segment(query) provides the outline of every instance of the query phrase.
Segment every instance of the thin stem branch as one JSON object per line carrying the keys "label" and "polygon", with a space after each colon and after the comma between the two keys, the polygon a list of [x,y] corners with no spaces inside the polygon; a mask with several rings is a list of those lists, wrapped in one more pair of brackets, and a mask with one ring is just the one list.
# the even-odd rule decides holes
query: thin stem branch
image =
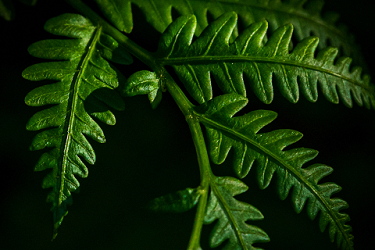
{"label": "thin stem branch", "polygon": [[201,181],[200,188],[201,196],[198,205],[196,215],[194,222],[193,228],[188,247],[187,250],[200,250],[200,240],[203,223],[208,199],[209,185],[211,181],[211,176],[212,174],[208,155],[207,150],[202,131],[199,121],[194,115],[190,115],[186,117],[186,119],[189,126],[194,143],[196,150],[200,171]]}
{"label": "thin stem branch", "polygon": [[161,78],[162,82],[169,92],[184,115],[189,126],[196,150],[200,170],[201,182],[199,189],[201,194],[197,209],[192,232],[188,247],[188,250],[200,250],[200,239],[208,198],[208,193],[212,175],[209,159],[205,142],[198,118],[193,110],[194,105],[190,102],[183,92],[176,83],[163,66],[158,63],[152,54],[152,53],[139,46],[118,30],[103,19],[80,0],[66,0],[71,6],[90,19],[93,23],[101,26],[104,32],[108,34],[127,49],[127,51],[139,59],[156,72]]}
{"label": "thin stem branch", "polygon": [[188,250],[201,250],[200,241],[201,234],[208,198],[209,186],[211,182],[211,178],[213,175],[211,170],[210,163],[204,138],[198,117],[193,110],[193,106],[182,91],[174,81],[170,75],[165,70],[165,77],[166,79],[165,84],[168,90],[184,115],[189,126],[196,151],[200,172],[201,181],[200,188],[201,196],[198,205],[191,236],[189,241]]}
{"label": "thin stem branch", "polygon": [[102,26],[103,31],[111,36],[118,42],[125,47],[128,51],[139,59],[144,63],[153,69],[154,69],[156,65],[155,59],[150,52],[138,45],[117,29],[115,28],[101,17],[89,7],[80,0],[64,0],[82,14],[91,20],[94,24]]}

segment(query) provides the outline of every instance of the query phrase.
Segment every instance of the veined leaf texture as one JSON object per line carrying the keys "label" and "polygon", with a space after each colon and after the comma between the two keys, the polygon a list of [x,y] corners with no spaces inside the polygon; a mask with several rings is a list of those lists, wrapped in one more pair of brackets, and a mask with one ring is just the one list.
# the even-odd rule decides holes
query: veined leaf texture
{"label": "veined leaf texture", "polygon": [[162,98],[162,92],[160,84],[160,80],[154,72],[143,70],[144,71],[139,71],[133,74],[128,78],[124,88],[122,91],[123,95],[129,97],[131,96],[147,94],[151,105],[154,109],[158,106]]}
{"label": "veined leaf texture", "polygon": [[[202,181],[198,188],[181,190],[175,193],[157,198],[149,205],[156,210],[180,212],[189,210],[202,200],[207,201],[208,188],[211,192],[206,209],[204,222],[209,223],[217,220],[210,239],[210,245],[215,248],[223,243],[224,250],[257,249],[252,243],[269,241],[268,236],[263,230],[249,224],[248,220],[263,219],[262,215],[256,208],[233,198],[247,190],[246,185],[233,177],[216,177],[208,169],[210,164],[206,152],[205,139],[194,136],[201,132],[199,122],[206,127],[209,154],[213,163],[220,164],[225,161],[230,151],[234,152],[234,169],[239,178],[246,177],[254,164],[257,168],[257,176],[261,189],[269,186],[273,176],[277,172],[277,191],[284,200],[292,189],[293,206],[298,213],[307,205],[308,216],[313,219],[320,213],[319,225],[322,232],[328,225],[330,238],[343,249],[353,249],[351,227],[345,224],[350,217],[340,211],[348,206],[342,199],[330,197],[342,188],[333,183],[319,183],[321,179],[332,172],[332,168],[322,164],[303,167],[305,163],[315,158],[318,151],[306,148],[284,149],[300,140],[303,134],[293,130],[278,130],[266,133],[258,132],[276,118],[276,112],[261,110],[254,111],[242,116],[235,116],[247,103],[247,95],[251,90],[263,103],[272,103],[276,84],[284,97],[293,103],[298,102],[301,92],[311,103],[318,99],[318,87],[327,99],[334,103],[342,102],[352,108],[353,101],[368,108],[375,107],[375,90],[367,75],[362,75],[362,68],[351,68],[351,59],[347,57],[336,59],[338,51],[331,47],[325,48],[328,42],[344,49],[346,54],[351,54],[352,42],[344,31],[335,28],[335,16],[330,16],[323,20],[320,15],[322,4],[321,0],[272,0],[266,1],[224,0],[214,1],[192,0],[165,1],[155,0],[141,1],[97,0],[100,9],[122,31],[130,32],[132,28],[132,4],[137,5],[146,15],[147,20],[162,34],[157,53],[150,53],[134,43],[94,15],[90,16],[95,23],[103,24],[104,30],[111,33],[154,72],[142,70],[130,76],[124,89],[125,96],[147,94],[154,109],[161,100],[161,86],[173,87],[179,90],[172,94],[184,114],[192,132],[194,142],[201,141],[197,148],[200,169],[205,156],[206,171],[201,171]],[[113,90],[118,87],[122,76],[108,61],[130,65],[132,59],[111,36],[104,34],[100,26],[96,27],[87,19],[78,15],[66,14],[46,22],[45,29],[55,35],[66,36],[73,39],[40,41],[30,46],[29,53],[39,58],[59,60],[31,66],[22,73],[25,78],[31,80],[54,80],[58,82],[37,88],[29,93],[25,100],[28,105],[35,106],[51,105],[46,109],[32,116],[27,126],[28,130],[42,130],[35,138],[31,146],[33,150],[52,148],[41,157],[35,169],[39,171],[51,168],[51,172],[43,181],[43,188],[53,188],[47,199],[52,203],[55,226],[54,238],[71,202],[71,195],[80,185],[76,177],[87,177],[88,171],[85,161],[93,165],[96,157],[86,135],[99,142],[105,142],[104,133],[93,117],[109,125],[115,124],[115,117],[106,105],[118,110],[124,109],[122,101]],[[174,83],[164,66],[172,66],[187,90],[200,106],[192,105]],[[224,94],[215,98],[218,93],[213,93],[212,77]],[[189,14],[172,22],[172,7],[180,14]],[[208,25],[207,19],[210,14],[217,19]],[[202,224],[204,210],[200,209],[199,217]],[[293,29],[295,38],[299,43],[292,44]],[[310,37],[311,33],[320,37]],[[318,47],[322,49],[315,55]]]}
{"label": "veined leaf texture", "polygon": [[246,192],[248,188],[244,183],[232,177],[214,177],[210,185],[211,187],[211,192],[204,221],[209,224],[218,219],[218,221],[213,230],[210,240],[210,245],[214,248],[218,246],[227,239],[229,240],[224,249],[229,250],[239,250],[243,249],[252,250],[260,249],[253,246],[253,243],[269,242],[269,236],[262,230],[255,226],[247,224],[246,221],[263,219],[261,212],[251,205],[238,201],[233,196]]}
{"label": "veined leaf texture", "polygon": [[[288,0],[284,1],[280,0],[216,0],[211,1],[201,0],[96,0],[99,6],[108,19],[119,29],[128,33],[132,31],[133,26],[132,9],[132,4],[140,8],[145,14],[146,19],[154,28],[160,32],[164,32],[165,30],[172,21],[172,7],[181,15],[195,15],[197,19],[197,26],[195,33],[198,37],[204,29],[208,26],[208,12],[215,19],[227,12],[237,12],[242,26],[246,27],[255,22],[267,20],[270,25],[270,29],[272,32],[281,26],[291,23],[294,27],[297,41],[301,41],[305,38],[313,35],[320,38],[319,49],[325,48],[329,45],[342,49],[345,56],[352,57],[356,65],[366,67],[359,49],[355,44],[353,37],[347,32],[345,27],[335,25],[338,19],[338,15],[330,12],[322,14],[322,9],[324,5],[324,0]],[[234,29],[233,37],[238,37],[238,28],[237,25]]]}
{"label": "veined leaf texture", "polygon": [[294,27],[289,24],[277,29],[264,46],[262,42],[268,28],[268,23],[264,21],[253,23],[240,34],[232,44],[229,40],[237,21],[237,16],[234,12],[224,14],[208,26],[196,40],[192,42],[197,22],[195,16],[181,17],[170,25],[161,37],[157,54],[159,63],[172,66],[190,94],[197,102],[201,104],[212,99],[214,95],[211,84],[211,77],[215,79],[223,93],[237,93],[245,97],[249,87],[261,101],[268,104],[272,102],[274,94],[274,85],[276,84],[285,98],[294,104],[299,100],[300,92],[311,102],[315,102],[318,97],[318,84],[325,98],[336,104],[341,100],[347,107],[353,107],[352,97],[358,105],[375,108],[375,88],[368,75],[362,75],[362,69],[358,67],[350,69],[351,59],[347,57],[342,57],[334,64],[338,49],[329,47],[319,52],[315,58],[314,54],[319,42],[318,37],[310,37],[303,40],[289,53],[289,45]]}
{"label": "veined leaf texture", "polygon": [[34,170],[39,171],[51,168],[51,172],[43,179],[43,188],[53,188],[46,201],[52,202],[55,227],[54,238],[58,228],[67,212],[67,205],[72,202],[71,194],[80,186],[76,176],[85,178],[88,174],[88,170],[83,160],[90,164],[94,164],[96,157],[93,149],[86,137],[87,136],[101,143],[105,143],[105,135],[93,117],[109,125],[115,125],[116,119],[108,106],[118,110],[124,109],[124,104],[121,98],[113,91],[119,84],[120,74],[110,65],[106,59],[125,64],[131,63],[132,59],[128,53],[120,50],[116,41],[102,32],[101,28],[93,26],[89,20],[77,14],[64,14],[51,19],[45,24],[45,29],[52,34],[69,37],[74,39],[63,39],[45,40],[34,43],[29,48],[29,54],[41,58],[58,60],[60,61],[46,62],[33,65],[24,70],[23,77],[31,81],[48,80],[54,80],[58,82],[38,87],[27,94],[25,101],[27,105],[34,106],[53,105],[53,106],[38,112],[30,119],[27,125],[27,130],[43,130],[34,139],[31,146],[31,150],[39,150],[47,147],[52,149],[42,155]]}
{"label": "veined leaf texture", "polygon": [[267,133],[257,133],[264,127],[273,121],[277,117],[275,112],[264,110],[253,111],[243,116],[232,117],[248,103],[247,98],[237,94],[226,94],[218,97],[196,108],[199,119],[206,127],[209,152],[212,161],[217,164],[223,163],[227,157],[230,150],[234,150],[234,168],[237,175],[241,178],[245,178],[254,164],[257,166],[257,178],[262,189],[266,188],[270,183],[274,174],[277,173],[277,190],[281,199],[285,199],[293,186],[292,197],[293,204],[297,213],[301,212],[305,204],[307,204],[307,212],[310,219],[314,219],[320,210],[319,226],[322,232],[329,225],[329,233],[331,241],[337,240],[337,245],[343,249],[352,249],[353,237],[350,233],[352,229],[346,222],[350,220],[348,215],[340,212],[340,210],[349,207],[344,200],[337,198],[331,198],[331,196],[341,190],[341,187],[333,183],[327,183],[317,184],[321,179],[333,172],[332,168],[322,164],[315,164],[305,168],[303,165],[317,156],[318,152],[312,149],[304,148],[296,148],[288,150],[282,150],[286,147],[300,140],[302,136],[301,132],[285,129],[272,131]]}

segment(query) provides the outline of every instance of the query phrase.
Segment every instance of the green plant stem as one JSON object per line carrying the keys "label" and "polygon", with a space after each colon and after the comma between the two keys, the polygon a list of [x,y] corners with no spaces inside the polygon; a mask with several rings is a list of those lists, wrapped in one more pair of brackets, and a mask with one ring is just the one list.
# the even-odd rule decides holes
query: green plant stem
{"label": "green plant stem", "polygon": [[207,150],[202,131],[199,121],[195,115],[191,114],[186,117],[187,122],[189,126],[194,143],[196,150],[199,165],[200,169],[201,182],[200,187],[201,196],[199,201],[195,219],[192,232],[189,243],[188,250],[200,250],[200,239],[207,203],[209,189],[209,185],[211,181],[211,176],[212,174],[208,155]]}
{"label": "green plant stem", "polygon": [[96,25],[102,26],[103,31],[113,37],[113,38],[127,49],[127,51],[134,55],[144,63],[154,69],[156,65],[155,60],[151,53],[138,45],[131,40],[117,29],[115,28],[101,17],[89,7],[80,0],[64,0],[69,4],[75,9],[79,12],[84,15],[88,18]]}
{"label": "green plant stem", "polygon": [[129,52],[155,71],[161,78],[164,85],[167,89],[184,115],[189,126],[195,147],[197,155],[200,172],[201,180],[199,191],[201,194],[197,209],[192,232],[188,247],[188,250],[197,250],[201,249],[200,244],[200,239],[205,213],[208,198],[209,186],[213,175],[211,169],[205,141],[198,117],[193,110],[194,105],[190,102],[183,92],[168,73],[165,68],[158,64],[152,54],[148,51],[139,46],[107,22],[104,20],[80,0],[66,0],[70,5],[90,19],[94,24],[102,26],[104,32],[108,33],[110,35],[118,42],[126,48],[128,52]]}
{"label": "green plant stem", "polygon": [[157,66],[156,71],[163,72],[161,73],[165,85],[167,89],[184,115],[189,126],[196,151],[200,172],[201,181],[199,191],[201,194],[198,205],[191,236],[189,241],[188,250],[201,250],[200,243],[200,238],[207,204],[209,188],[211,182],[211,178],[213,175],[211,170],[210,163],[204,138],[198,117],[193,110],[193,105],[187,98],[183,92],[164,68],[160,66]]}
{"label": "green plant stem", "polygon": [[194,107],[173,79],[163,67],[158,66],[156,70],[164,72],[162,74],[164,83],[167,89],[177,104],[184,115],[189,126],[196,151],[200,172],[201,181],[199,191],[201,194],[198,205],[191,236],[189,241],[188,250],[201,250],[200,243],[200,238],[205,214],[208,198],[209,186],[211,182],[211,178],[213,175],[211,170],[210,163],[204,138],[198,117],[193,110]]}

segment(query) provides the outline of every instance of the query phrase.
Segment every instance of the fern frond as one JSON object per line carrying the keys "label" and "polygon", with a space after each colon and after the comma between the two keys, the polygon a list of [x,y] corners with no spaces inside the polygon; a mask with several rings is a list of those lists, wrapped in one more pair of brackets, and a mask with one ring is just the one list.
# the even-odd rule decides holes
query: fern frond
{"label": "fern frond", "polygon": [[49,147],[54,149],[43,154],[35,167],[36,172],[52,167],[52,171],[43,179],[43,188],[53,188],[46,201],[52,202],[52,209],[54,216],[54,238],[62,221],[67,212],[67,205],[71,203],[71,192],[75,191],[80,185],[76,177],[87,177],[88,170],[82,159],[93,165],[97,157],[93,149],[86,137],[87,136],[101,143],[105,143],[105,137],[102,130],[92,117],[110,125],[114,125],[116,120],[113,114],[106,105],[121,111],[124,107],[122,99],[112,90],[119,85],[119,74],[104,58],[127,64],[131,62],[131,55],[119,51],[114,39],[102,33],[101,27],[94,27],[88,19],[76,14],[65,14],[51,19],[45,25],[45,29],[52,34],[70,37],[75,39],[53,40],[45,40],[34,43],[29,48],[29,53],[34,56],[47,59],[64,60],[34,64],[23,71],[23,77],[33,81],[46,80],[57,80],[58,82],[39,87],[28,93],[25,99],[26,104],[32,106],[55,105],[35,114],[27,124],[27,129],[34,131],[46,129],[36,135],[31,146],[31,150],[38,150]]}
{"label": "fern frond", "polygon": [[[146,19],[154,28],[160,32],[164,31],[172,21],[172,8],[176,9],[181,15],[195,15],[197,18],[197,26],[195,33],[198,37],[204,29],[208,26],[208,21],[207,14],[210,13],[215,19],[227,12],[237,12],[243,27],[246,27],[255,22],[266,20],[270,23],[270,27],[271,31],[275,31],[280,26],[292,23],[295,28],[297,41],[301,41],[312,34],[320,38],[320,49],[326,48],[330,44],[335,47],[343,49],[344,55],[354,58],[355,63],[364,67],[365,65],[362,55],[355,43],[353,36],[349,35],[345,27],[337,27],[336,23],[338,19],[338,15],[334,13],[327,13],[322,17],[322,8],[324,4],[324,0],[314,0],[307,2],[307,0],[292,0],[288,1],[276,0],[263,1],[255,0],[242,0],[238,1],[228,0],[217,0],[213,1],[199,0],[115,0],[109,1],[105,0],[96,0],[99,6],[108,19],[119,29],[128,33],[132,31],[133,25],[131,4],[137,5],[145,14]],[[233,37],[238,37],[238,28],[235,26]]]}
{"label": "fern frond", "polygon": [[300,90],[309,101],[314,102],[318,99],[318,82],[324,95],[332,103],[338,103],[340,98],[347,107],[352,107],[352,96],[357,104],[361,106],[365,104],[366,108],[375,107],[375,86],[371,83],[368,75],[361,76],[361,68],[356,67],[350,72],[351,58],[343,57],[333,64],[338,50],[331,47],[319,52],[315,59],[313,55],[320,40],[316,37],[307,38],[298,44],[290,54],[289,49],[293,29],[292,25],[282,26],[272,35],[266,45],[262,45],[263,38],[266,34],[268,26],[266,21],[254,23],[245,30],[233,43],[229,43],[229,39],[237,21],[237,15],[233,13],[226,13],[216,20],[205,29],[197,40],[191,43],[196,25],[195,16],[181,17],[171,24],[161,37],[157,54],[159,63],[173,66],[180,79],[194,99],[201,104],[213,98],[211,76],[214,77],[221,90],[225,93],[237,93],[246,97],[246,83],[261,101],[268,104],[272,102],[274,94],[273,89],[273,83],[277,84],[283,96],[291,102],[295,103],[299,100]]}
{"label": "fern frond", "polygon": [[243,249],[252,250],[261,249],[251,246],[255,243],[260,242],[268,242],[270,237],[262,230],[255,226],[246,224],[246,221],[251,220],[258,220],[263,219],[263,216],[259,210],[248,204],[236,200],[233,196],[243,193],[249,188],[244,183],[239,180],[232,177],[214,177],[215,179],[210,182],[211,192],[204,221],[207,225],[218,219],[219,220],[213,230],[210,239],[210,245],[214,248],[218,246],[227,239],[230,239],[224,249],[229,250],[238,250]]}
{"label": "fern frond", "polygon": [[237,175],[241,178],[246,177],[255,162],[257,166],[257,178],[262,189],[266,188],[270,183],[275,171],[277,175],[277,190],[281,199],[285,199],[293,186],[292,199],[296,213],[300,213],[308,199],[307,209],[308,215],[313,220],[321,210],[319,225],[323,232],[329,223],[329,234],[332,242],[336,239],[337,243],[343,250],[352,249],[353,239],[350,226],[345,224],[351,218],[346,214],[340,213],[340,210],[348,207],[346,202],[338,198],[331,198],[331,195],[341,190],[339,186],[333,183],[317,184],[321,179],[332,172],[332,168],[322,164],[316,164],[302,168],[305,163],[315,158],[318,153],[315,149],[299,148],[287,150],[282,149],[300,140],[302,136],[300,132],[292,130],[277,130],[266,133],[257,132],[276,118],[276,112],[261,110],[254,111],[242,116],[232,117],[247,104],[248,100],[243,96],[236,94],[226,94],[218,97],[196,108],[197,115],[206,128],[211,159],[216,164],[220,164],[225,161],[230,150],[234,150],[234,168]]}

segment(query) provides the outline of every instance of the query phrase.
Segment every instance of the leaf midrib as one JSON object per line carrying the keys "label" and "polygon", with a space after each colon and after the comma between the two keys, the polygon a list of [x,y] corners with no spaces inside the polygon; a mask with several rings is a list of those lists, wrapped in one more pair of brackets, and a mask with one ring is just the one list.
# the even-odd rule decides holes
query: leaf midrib
{"label": "leaf midrib", "polygon": [[344,237],[346,242],[350,247],[350,241],[349,236],[341,224],[339,218],[337,218],[334,212],[329,205],[325,200],[317,191],[309,181],[305,178],[296,170],[292,166],[288,164],[282,159],[261,145],[259,143],[236,131],[211,119],[204,115],[197,113],[195,113],[199,120],[201,122],[231,134],[232,135],[243,140],[256,148],[275,161],[277,164],[282,166],[293,174],[295,178],[300,180],[300,183],[304,184],[316,197],[321,203],[328,212],[335,223],[341,232]]}
{"label": "leaf midrib", "polygon": [[[261,9],[269,11],[279,12],[284,14],[294,15],[300,18],[302,18],[318,24],[319,25],[324,27],[330,31],[334,32],[334,33],[342,39],[346,39],[346,37],[340,30],[336,28],[332,25],[327,25],[327,23],[320,19],[318,19],[314,16],[312,16],[316,18],[310,18],[310,15],[305,14],[301,11],[296,9],[292,12],[288,11],[284,11],[285,8],[278,8],[278,9],[270,7],[269,5],[261,5],[250,3],[244,3],[234,2],[222,0],[215,0],[221,4],[227,4],[245,6],[249,6],[249,7]],[[206,0],[192,0],[195,1],[202,2],[206,2]],[[280,5],[284,6],[283,4]]]}
{"label": "leaf midrib", "polygon": [[368,86],[366,86],[350,78],[338,73],[334,72],[330,70],[308,64],[298,62],[286,59],[278,59],[266,57],[254,56],[239,56],[234,55],[230,56],[191,56],[187,57],[163,58],[156,59],[156,61],[162,65],[194,64],[212,64],[222,62],[233,62],[231,63],[240,62],[245,62],[268,63],[286,65],[295,67],[299,67],[316,71],[334,76],[347,81],[357,86],[370,92],[375,96],[375,91]]}
{"label": "leaf midrib", "polygon": [[[218,200],[221,204],[224,212],[228,218],[229,223],[231,224],[235,233],[236,237],[237,237],[242,249],[244,250],[248,250],[247,249],[243,236],[242,236],[236,221],[231,211],[233,211],[231,209],[228,205],[225,199],[221,193],[218,189],[217,184],[213,181],[211,181],[210,185]],[[215,178],[213,177],[210,179],[212,180]]]}
{"label": "leaf midrib", "polygon": [[60,206],[63,201],[64,186],[67,162],[69,157],[70,143],[71,145],[72,135],[74,131],[74,121],[76,117],[75,112],[77,105],[78,99],[80,98],[78,93],[82,78],[83,80],[82,74],[83,75],[88,65],[93,52],[95,51],[95,43],[99,40],[101,32],[101,27],[98,27],[96,30],[92,41],[87,44],[88,48],[87,53],[81,63],[76,66],[79,70],[77,75],[72,83],[73,87],[73,91],[70,92],[69,100],[71,101],[68,106],[70,106],[68,117],[70,118],[65,120],[64,128],[66,128],[66,138],[65,142],[61,145],[62,158],[60,162],[61,170],[59,170],[60,178],[60,185],[58,193],[58,197],[57,206]]}

